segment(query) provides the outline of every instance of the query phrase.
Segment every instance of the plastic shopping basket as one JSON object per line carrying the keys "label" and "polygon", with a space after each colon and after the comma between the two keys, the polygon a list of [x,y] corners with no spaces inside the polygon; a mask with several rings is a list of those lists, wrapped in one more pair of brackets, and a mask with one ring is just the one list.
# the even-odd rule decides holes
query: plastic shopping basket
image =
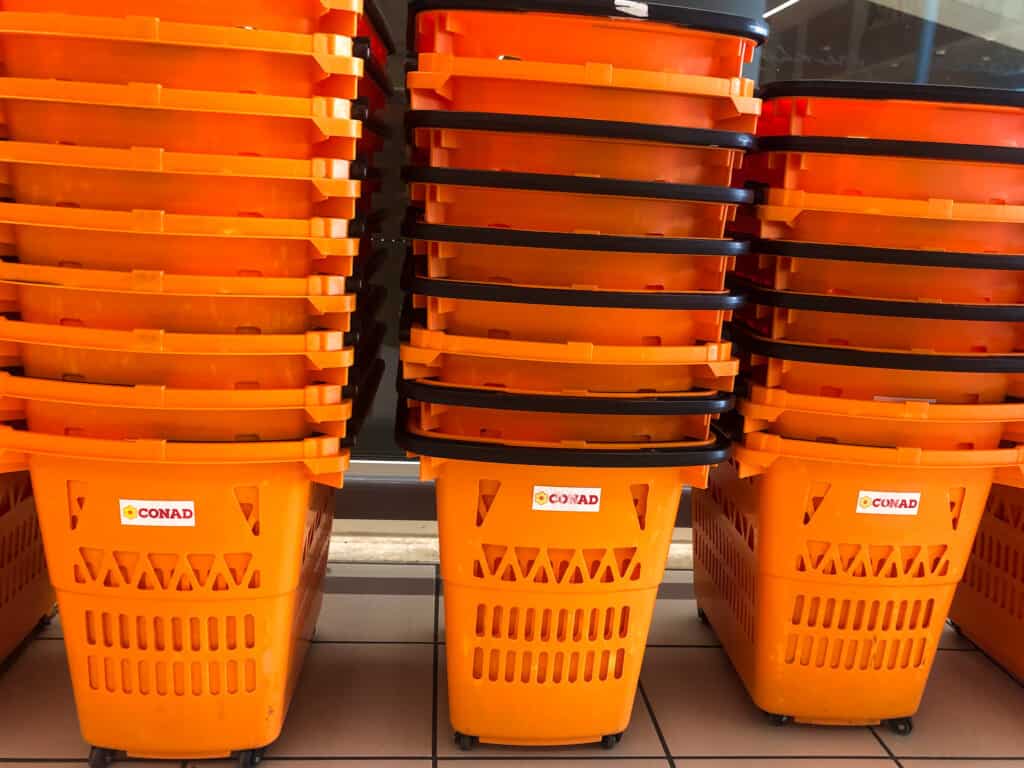
{"label": "plastic shopping basket", "polygon": [[601,177],[711,186],[730,186],[744,150],[753,147],[753,137],[748,134],[632,123],[515,115],[438,111],[410,112],[405,121],[412,133],[418,164],[433,167]]}
{"label": "plastic shopping basket", "polygon": [[1024,517],[1021,502],[1023,491],[1018,488],[996,484],[992,488],[964,576],[951,606],[950,617],[957,629],[1018,679],[1024,679],[1024,615],[1019,567],[1024,547]]}
{"label": "plastic shopping basket", "polygon": [[615,2],[590,3],[567,0],[556,2],[473,0],[421,0],[411,5],[410,11],[417,14],[409,34],[415,51],[481,58],[509,57],[529,61],[578,64],[601,61],[618,67],[719,77],[741,77],[744,65],[752,61],[755,48],[765,40],[769,31],[762,22],[733,15],[689,8],[674,2],[649,3],[640,19]]}
{"label": "plastic shopping basket", "polygon": [[[664,567],[683,484],[703,486],[708,466],[728,456],[727,440],[709,447],[657,450],[593,450],[560,447],[530,448],[436,439],[399,430],[398,443],[421,458],[421,478],[435,481],[444,578],[450,718],[462,747],[476,742],[543,745],[598,742],[613,746],[629,723],[651,614]],[[566,514],[567,506],[587,514]]]}
{"label": "plastic shopping basket", "polygon": [[1020,304],[1024,298],[1024,253],[1011,254],[893,249],[785,241],[761,240],[751,244],[751,254],[738,255],[736,273],[766,287],[800,293],[871,296],[883,299],[945,302],[967,304]]}
{"label": "plastic shopping basket", "polygon": [[717,78],[617,68],[607,64],[556,64],[480,58],[465,58],[434,54],[420,54],[417,69],[406,76],[412,110],[443,110],[608,120],[627,119],[642,123],[753,133],[760,110],[760,101],[753,97],[753,82],[739,78]]}
{"label": "plastic shopping basket", "polygon": [[986,451],[931,451],[908,448],[871,448],[788,440],[757,433],[735,448],[735,458],[712,473],[708,492],[694,494],[695,585],[698,604],[722,642],[758,708],[776,716],[819,724],[851,725],[887,722],[899,733],[909,733],[943,631],[949,605],[964,569],[996,467],[1017,467],[1024,457],[1020,448]]}
{"label": "plastic shopping basket", "polygon": [[931,450],[986,450],[999,447],[1009,426],[1024,421],[1024,403],[1013,401],[1000,403],[940,404],[922,400],[872,400],[791,393],[783,389],[750,384],[739,406],[745,432],[769,432],[790,439],[876,446],[906,446]]}
{"label": "plastic shopping basket", "polygon": [[718,187],[700,187],[663,183],[491,171],[470,171],[442,168],[409,168],[404,175],[411,184],[410,198],[423,206],[425,223],[479,227],[497,227],[525,230],[598,233],[622,235],[717,238],[723,236],[726,224],[735,216],[736,207],[754,199],[749,191]]}
{"label": "plastic shopping basket", "polygon": [[742,298],[723,292],[668,293],[659,291],[633,292],[543,288],[530,286],[471,282],[417,277],[413,275],[407,281],[407,290],[414,291],[413,306],[424,310],[426,328],[462,336],[544,342],[591,342],[597,344],[629,346],[680,346],[720,340],[724,321],[729,320],[733,308],[740,306]]}
{"label": "plastic shopping basket", "polygon": [[758,139],[758,152],[744,161],[742,178],[775,187],[817,193],[920,199],[940,198],[972,203],[1002,203],[1016,205],[1024,204],[1024,148],[866,139],[772,136]]}
{"label": "plastic shopping basket", "polygon": [[[0,445],[9,464],[20,454],[32,473],[51,578],[56,587],[82,735],[90,744],[143,757],[213,757],[266,746],[277,738],[316,619],[331,519],[330,494],[313,483],[338,486],[348,460],[335,439],[253,444],[177,444],[158,441],[106,441],[19,432],[0,429]],[[185,729],[189,734],[186,747],[179,736]]]}
{"label": "plastic shopping basket", "polygon": [[629,347],[598,345],[586,342],[548,343],[457,336],[414,326],[409,331],[408,343],[403,344],[400,351],[404,375],[409,379],[430,378],[446,383],[485,387],[498,385],[532,392],[621,393],[639,392],[660,393],[685,391],[696,388],[731,391],[739,362],[731,358],[731,344],[723,343],[677,347]]}
{"label": "plastic shopping basket", "polygon": [[725,272],[731,259],[749,251],[747,242],[724,239],[626,237],[435,225],[411,221],[405,225],[404,233],[413,240],[414,254],[426,256],[429,277],[482,282],[530,284],[556,288],[585,286],[606,290],[720,291],[724,289]]}
{"label": "plastic shopping basket", "polygon": [[44,620],[52,614],[56,600],[47,573],[43,545],[29,475],[23,472],[8,474],[0,479],[0,550],[3,554],[0,563],[0,661],[7,657]]}
{"label": "plastic shopping basket", "polygon": [[727,394],[658,396],[617,398],[562,395],[538,395],[440,385],[430,382],[405,380],[399,383],[399,395],[408,400],[411,427],[423,432],[449,438],[499,440],[505,443],[570,443],[578,441],[590,443],[678,443],[709,440],[712,416],[731,409],[732,398]]}
{"label": "plastic shopping basket", "polygon": [[858,348],[773,340],[750,332],[740,325],[733,324],[730,335],[745,359],[750,376],[755,382],[770,387],[781,387],[793,393],[869,400],[874,399],[899,400],[922,399],[944,404],[998,403],[1005,400],[1014,376],[1024,372],[1024,354],[941,354],[926,352],[902,352],[878,348]]}
{"label": "plastic shopping basket", "polygon": [[826,81],[794,81],[772,83],[763,88],[760,95],[764,98],[764,115],[758,127],[764,136],[789,135],[843,137],[975,144],[1017,148],[1024,113],[1024,95],[1012,90],[936,85]]}
{"label": "plastic shopping basket", "polygon": [[749,300],[736,316],[738,322],[769,338],[841,346],[948,353],[1006,353],[1020,349],[1020,323],[1024,321],[1024,306],[1016,304],[952,304],[790,292],[757,287],[746,281],[732,279],[729,286]]}

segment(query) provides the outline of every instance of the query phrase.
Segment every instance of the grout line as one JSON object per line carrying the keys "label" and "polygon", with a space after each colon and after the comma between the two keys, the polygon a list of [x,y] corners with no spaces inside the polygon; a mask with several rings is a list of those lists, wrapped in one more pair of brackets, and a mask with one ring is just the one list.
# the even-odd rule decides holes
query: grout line
{"label": "grout line", "polygon": [[661,727],[644,687],[642,681],[638,681],[638,691],[647,710],[659,740],[664,752],[664,756],[668,764],[669,768],[676,768],[676,765]]}
{"label": "grout line", "polygon": [[406,645],[409,646],[433,646],[435,643],[431,641],[399,641],[377,640],[315,640],[311,642],[315,645],[375,645],[398,646]]}
{"label": "grout line", "polygon": [[885,751],[887,754],[894,762],[898,768],[903,768],[902,764],[890,747],[878,733],[875,727],[869,725],[868,729]]}
{"label": "grout line", "polygon": [[451,761],[493,762],[498,761],[509,763],[530,762],[550,762],[554,763],[568,761],[578,762],[603,761],[612,761],[618,763],[626,761],[660,761],[666,759],[664,755],[648,756],[628,756],[587,754],[583,752],[577,755],[554,755],[548,756],[531,752],[526,753],[517,757],[514,749],[505,754],[469,755],[448,756],[443,758],[446,762]]}
{"label": "grout line", "polygon": [[432,768],[438,768],[438,726],[439,666],[439,604],[441,579],[439,566],[435,566],[434,570],[433,641],[433,671],[432,694],[431,725],[431,754]]}

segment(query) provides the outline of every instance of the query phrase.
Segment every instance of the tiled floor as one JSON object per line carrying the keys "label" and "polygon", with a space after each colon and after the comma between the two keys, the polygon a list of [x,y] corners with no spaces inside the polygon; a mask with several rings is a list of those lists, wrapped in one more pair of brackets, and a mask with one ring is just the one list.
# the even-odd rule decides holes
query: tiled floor
{"label": "tiled floor", "polygon": [[[671,571],[660,593],[632,724],[619,747],[610,753],[597,747],[527,750],[483,746],[464,754],[454,746],[446,712],[443,601],[434,566],[350,566],[332,566],[315,646],[311,650],[282,738],[268,752],[265,768],[323,768],[364,764],[376,768],[501,768],[556,767],[707,768],[810,766],[817,768],[967,768],[1024,768],[1024,688],[950,630],[946,633],[913,735],[899,738],[880,728],[774,727],[753,707],[711,632],[697,620],[689,573]],[[78,733],[58,621],[27,645],[13,661],[0,669],[0,768],[81,763],[89,751]]]}

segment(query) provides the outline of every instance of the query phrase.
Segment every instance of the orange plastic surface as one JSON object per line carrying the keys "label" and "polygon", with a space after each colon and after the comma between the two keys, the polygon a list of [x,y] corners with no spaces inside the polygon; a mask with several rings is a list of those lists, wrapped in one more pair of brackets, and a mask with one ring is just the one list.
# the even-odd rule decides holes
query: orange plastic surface
{"label": "orange plastic surface", "polygon": [[[886,719],[912,716],[917,711],[957,582],[962,574],[993,476],[993,466],[972,462],[970,452],[930,452],[806,444],[772,438],[759,450],[737,446],[736,458],[712,471],[708,491],[694,494],[694,557],[696,597],[758,708],[805,722],[835,725],[871,725]],[[862,504],[887,493],[919,494],[915,515],[864,514]],[[1000,460],[1019,461],[1019,451],[981,452],[1010,455]]]}
{"label": "orange plastic surface", "polygon": [[[520,745],[567,744],[599,741],[603,735],[621,732],[628,725],[656,593],[663,574],[682,484],[702,485],[708,468],[628,470],[487,464],[423,458],[420,476],[435,479],[445,596],[449,707],[452,726],[462,733],[479,734],[480,741]],[[555,513],[535,509],[537,486],[601,488],[600,509],[587,515]]]}
{"label": "orange plastic surface", "polygon": [[598,62],[641,70],[666,71],[694,75],[729,78],[742,76],[743,65],[752,61],[756,43],[752,40],[640,19],[615,19],[596,16],[534,12],[504,12],[443,10],[419,13],[416,18],[416,51],[479,58],[499,58],[506,56],[527,61],[578,64]]}
{"label": "orange plastic surface", "polygon": [[898,100],[803,97],[784,97],[765,101],[759,132],[763,135],[823,136],[944,142],[1017,147],[1024,122],[1024,109],[1014,107]]}
{"label": "orange plastic surface", "polygon": [[427,241],[414,242],[415,253],[426,255],[429,277],[480,282],[531,284],[549,287],[574,287],[604,290],[722,291],[729,258],[723,256],[566,250]]}
{"label": "orange plastic surface", "polygon": [[6,658],[36,628],[40,621],[52,614],[55,603],[55,597],[48,577],[41,534],[28,473],[5,474],[0,480],[0,550],[3,554],[0,564],[0,659]]}
{"label": "orange plastic surface", "polygon": [[589,176],[714,186],[730,186],[742,154],[740,150],[690,146],[630,140],[607,139],[539,133],[520,133],[432,128],[417,128],[414,132],[415,146],[420,150],[421,164],[436,167]]}
{"label": "orange plastic surface", "polygon": [[1021,610],[1022,590],[1019,573],[1019,564],[1024,556],[1024,519],[1021,489],[995,484],[992,488],[971,554],[949,615],[964,635],[1018,679],[1024,679],[1024,614]]}
{"label": "orange plastic surface", "polygon": [[705,202],[501,188],[414,183],[410,185],[410,198],[423,204],[425,223],[563,232],[586,232],[592,234],[721,238],[727,223],[735,216],[736,206]]}
{"label": "orange plastic surface", "polygon": [[409,72],[407,79],[411,109],[418,110],[432,109],[619,120],[655,124],[754,132],[761,102],[753,97],[753,81],[739,78],[718,78],[618,68],[605,64],[555,64],[480,58],[466,58],[435,54],[420,54],[418,71]]}

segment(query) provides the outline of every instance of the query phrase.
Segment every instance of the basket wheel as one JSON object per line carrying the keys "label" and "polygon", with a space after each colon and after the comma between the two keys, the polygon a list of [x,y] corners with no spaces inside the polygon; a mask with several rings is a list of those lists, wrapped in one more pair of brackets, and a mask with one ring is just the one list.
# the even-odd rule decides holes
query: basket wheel
{"label": "basket wheel", "polygon": [[905,718],[898,718],[885,721],[886,727],[892,732],[897,735],[904,736],[910,735],[913,731],[913,723],[912,718],[907,717]]}
{"label": "basket wheel", "polygon": [[114,750],[98,747],[91,747],[88,762],[89,768],[106,768],[111,765],[114,761],[116,754]]}

